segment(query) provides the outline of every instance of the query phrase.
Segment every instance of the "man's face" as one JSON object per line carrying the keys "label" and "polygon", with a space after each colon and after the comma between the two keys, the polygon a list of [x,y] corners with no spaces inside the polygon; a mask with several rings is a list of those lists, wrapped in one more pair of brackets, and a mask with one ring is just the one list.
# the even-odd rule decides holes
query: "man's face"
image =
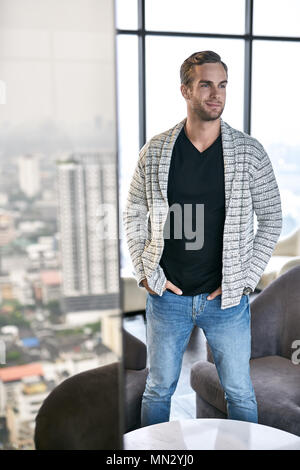
{"label": "man's face", "polygon": [[227,74],[222,64],[216,63],[207,63],[202,65],[197,65],[193,67],[193,81],[190,86],[190,89],[181,84],[181,91],[187,102],[187,105],[191,112],[196,114],[202,121],[210,121],[218,119],[221,115],[224,109],[226,97]]}

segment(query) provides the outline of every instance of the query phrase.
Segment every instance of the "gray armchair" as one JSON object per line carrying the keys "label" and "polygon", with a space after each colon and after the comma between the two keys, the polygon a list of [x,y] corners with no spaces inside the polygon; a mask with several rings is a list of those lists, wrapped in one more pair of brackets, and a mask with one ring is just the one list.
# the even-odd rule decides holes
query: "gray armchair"
{"label": "gray armchair", "polygon": [[[251,315],[252,349],[250,364],[251,376],[256,395],[258,406],[258,423],[263,424],[287,431],[300,436],[300,353],[297,353],[297,346],[294,342],[300,339],[300,266],[296,266],[280,276],[267,287],[250,303]],[[191,385],[196,394],[196,418],[227,418],[226,403],[223,390],[220,383],[209,345],[207,344],[208,360],[196,362],[191,368]]]}
{"label": "gray armchair", "polygon": [[148,373],[148,368],[146,367],[147,351],[146,345],[140,340],[125,330],[123,330],[124,360],[124,367],[125,371],[124,378],[124,421],[124,433],[132,431],[141,427],[141,408],[142,396],[144,392]]}
{"label": "gray armchair", "polygon": [[[44,401],[36,417],[36,423],[34,435],[35,449],[40,450],[86,450],[117,449],[116,442],[120,442],[121,437],[119,432],[120,426],[119,394],[121,369],[119,361],[79,373],[66,379],[53,389]],[[148,372],[146,365],[146,347],[144,343],[123,329],[124,369],[124,391],[123,398],[124,420],[123,432],[125,433],[140,427],[141,402]]]}
{"label": "gray armchair", "polygon": [[270,259],[263,273],[257,286],[257,290],[261,291],[277,278],[290,269],[295,266],[300,266],[300,228],[298,228],[288,235],[282,238],[278,241]]}

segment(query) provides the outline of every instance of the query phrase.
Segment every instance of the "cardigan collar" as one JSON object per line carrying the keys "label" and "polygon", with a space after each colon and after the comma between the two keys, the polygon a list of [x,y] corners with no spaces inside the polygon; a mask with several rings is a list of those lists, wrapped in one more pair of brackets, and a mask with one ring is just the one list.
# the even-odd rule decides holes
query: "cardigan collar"
{"label": "cardigan collar", "polygon": [[[163,144],[158,171],[158,176],[159,184],[164,201],[168,204],[167,194],[168,178],[165,178],[166,173],[168,176],[173,149],[176,140],[179,134],[186,122],[187,118],[184,119],[167,131],[167,136]],[[221,134],[223,151],[224,169],[225,197],[226,210],[227,210],[230,198],[231,188],[231,183],[230,172],[232,175],[232,165],[234,165],[235,156],[233,153],[234,145],[231,126],[225,122],[222,118],[220,118],[221,126]]]}

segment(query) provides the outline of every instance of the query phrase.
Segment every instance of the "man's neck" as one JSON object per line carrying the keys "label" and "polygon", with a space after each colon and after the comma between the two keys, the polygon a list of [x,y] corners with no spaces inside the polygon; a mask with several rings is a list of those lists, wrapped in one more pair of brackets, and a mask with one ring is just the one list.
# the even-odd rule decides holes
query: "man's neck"
{"label": "man's neck", "polygon": [[197,119],[193,119],[188,116],[184,128],[185,128],[185,132],[188,138],[193,142],[201,143],[205,145],[210,142],[215,140],[219,136],[221,129],[221,122],[220,118],[212,121],[204,121]]}

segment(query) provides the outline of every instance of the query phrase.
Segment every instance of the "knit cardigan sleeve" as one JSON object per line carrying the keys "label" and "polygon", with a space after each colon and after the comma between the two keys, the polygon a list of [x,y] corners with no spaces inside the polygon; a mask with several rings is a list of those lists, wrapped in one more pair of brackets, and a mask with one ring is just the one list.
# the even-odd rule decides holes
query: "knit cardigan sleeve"
{"label": "knit cardigan sleeve", "polygon": [[258,167],[254,173],[250,183],[250,187],[252,198],[253,208],[257,217],[257,229],[253,243],[253,250],[248,277],[247,285],[254,290],[260,279],[270,259],[280,235],[282,228],[282,215],[281,200],[278,186],[270,158],[264,150],[263,155]]}
{"label": "knit cardigan sleeve", "polygon": [[144,287],[141,281],[146,278],[142,261],[141,256],[144,250],[146,240],[148,231],[147,228],[147,217],[149,210],[146,195],[145,172],[145,163],[146,153],[149,146],[149,142],[142,147],[139,153],[139,157],[131,181],[126,202],[125,209],[123,212],[123,222],[127,244],[135,272],[138,287]]}

